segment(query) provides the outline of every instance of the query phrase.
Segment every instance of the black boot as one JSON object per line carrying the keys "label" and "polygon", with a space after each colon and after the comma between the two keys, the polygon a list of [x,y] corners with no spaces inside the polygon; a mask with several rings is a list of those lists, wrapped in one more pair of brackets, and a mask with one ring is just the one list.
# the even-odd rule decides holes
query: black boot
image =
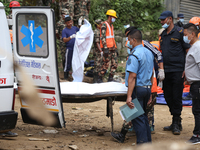
{"label": "black boot", "polygon": [[166,126],[162,129],[165,131],[171,131],[172,129],[173,121],[173,117],[172,119],[172,124],[170,126]]}
{"label": "black boot", "polygon": [[173,117],[173,122],[172,129],[172,133],[175,135],[180,135],[179,121],[179,118],[181,117]]}
{"label": "black boot", "polygon": [[181,132],[182,130],[182,126],[181,122],[182,118],[180,116],[179,118],[179,128]]}
{"label": "black boot", "polygon": [[170,126],[166,126],[162,129],[165,131],[171,131],[172,129],[172,123]]}
{"label": "black boot", "polygon": [[123,127],[122,126],[121,132],[117,134],[118,133],[111,132],[111,136],[116,139],[119,143],[124,143],[126,133],[128,132],[128,129],[127,129]]}
{"label": "black boot", "polygon": [[[172,118],[172,124],[170,126],[166,126],[162,129],[165,131],[172,131],[173,122],[174,122]],[[181,122],[182,118],[180,117],[179,116],[179,120],[178,127],[179,125],[179,130],[182,131],[182,126]]]}
{"label": "black boot", "polygon": [[98,74],[96,73],[94,73],[93,78],[93,83],[97,83],[98,78]]}
{"label": "black boot", "polygon": [[64,79],[67,80],[69,75],[69,72],[64,72]]}
{"label": "black boot", "polygon": [[103,83],[102,77],[100,76],[98,76],[97,83]]}

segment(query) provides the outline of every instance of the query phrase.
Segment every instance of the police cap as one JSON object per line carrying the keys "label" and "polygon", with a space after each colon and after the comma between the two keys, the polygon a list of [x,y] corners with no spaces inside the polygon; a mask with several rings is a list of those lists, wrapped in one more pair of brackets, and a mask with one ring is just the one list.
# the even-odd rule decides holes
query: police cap
{"label": "police cap", "polygon": [[173,15],[171,11],[166,11],[162,12],[159,18],[160,19],[164,19],[168,17],[172,17],[173,19]]}
{"label": "police cap", "polygon": [[182,18],[184,18],[184,14],[180,13],[177,15],[177,17]]}

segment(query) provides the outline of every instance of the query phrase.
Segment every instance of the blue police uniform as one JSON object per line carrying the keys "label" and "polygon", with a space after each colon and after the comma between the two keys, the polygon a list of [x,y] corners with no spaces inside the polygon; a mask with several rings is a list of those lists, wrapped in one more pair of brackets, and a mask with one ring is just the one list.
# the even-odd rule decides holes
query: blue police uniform
{"label": "blue police uniform", "polygon": [[164,68],[165,72],[165,78],[163,84],[164,92],[164,96],[171,113],[172,116],[178,117],[181,115],[182,107],[182,99],[183,85],[184,79],[182,78],[182,74],[184,70],[186,49],[190,48],[190,45],[184,42],[183,39],[183,29],[179,27],[175,26],[174,27],[167,35],[167,30],[164,30],[162,34],[161,35],[160,44],[160,48],[162,51]]}
{"label": "blue police uniform", "polygon": [[[162,53],[150,43],[148,41],[144,40],[142,40],[144,45],[143,46],[149,50],[151,51],[154,56],[154,67],[156,75],[157,78],[158,76],[158,71],[159,67],[157,63],[158,60],[158,63],[162,63],[163,61]],[[128,41],[127,44],[128,47],[132,47],[130,44],[130,41]],[[127,51],[129,55],[130,53],[130,49],[128,48]],[[157,85],[159,82],[159,77],[157,80]]]}
{"label": "blue police uniform", "polygon": [[[126,68],[125,85],[128,86],[128,82],[129,72],[132,72],[137,74],[135,87],[132,96],[133,100],[136,96],[141,105],[144,111],[146,111],[146,106],[151,94],[151,88],[150,90],[152,71],[153,73],[153,63],[154,57],[152,53],[146,48],[141,44],[141,45],[136,46],[131,52],[128,59],[126,64]],[[151,142],[151,134],[150,127],[149,127],[147,114],[146,113],[132,120],[133,127],[136,133],[137,139],[137,143],[142,143]]]}

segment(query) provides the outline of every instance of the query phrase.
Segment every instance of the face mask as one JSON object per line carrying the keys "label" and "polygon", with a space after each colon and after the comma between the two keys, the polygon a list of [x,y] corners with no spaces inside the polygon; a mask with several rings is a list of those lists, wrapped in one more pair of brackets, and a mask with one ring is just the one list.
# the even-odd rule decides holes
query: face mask
{"label": "face mask", "polygon": [[166,29],[168,28],[170,24],[168,25],[166,22],[162,27]]}
{"label": "face mask", "polygon": [[188,39],[188,36],[183,36],[183,38],[184,42],[189,44],[191,40]]}
{"label": "face mask", "polygon": [[166,22],[162,27],[163,28],[167,29],[169,26]]}
{"label": "face mask", "polygon": [[116,22],[114,21],[117,19],[113,18],[111,20],[112,22]]}
{"label": "face mask", "polygon": [[198,30],[199,30],[199,26],[196,26]]}
{"label": "face mask", "polygon": [[130,50],[131,49],[127,48],[127,53],[130,54]]}
{"label": "face mask", "polygon": [[127,46],[131,48],[132,50],[132,45],[130,45],[130,41],[128,41]]}
{"label": "face mask", "polygon": [[184,19],[179,19],[179,21],[183,23],[184,21]]}

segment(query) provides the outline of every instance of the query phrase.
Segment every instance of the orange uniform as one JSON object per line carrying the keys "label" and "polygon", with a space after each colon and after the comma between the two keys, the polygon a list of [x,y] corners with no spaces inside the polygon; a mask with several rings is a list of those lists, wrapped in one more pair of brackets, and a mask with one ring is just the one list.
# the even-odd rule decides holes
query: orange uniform
{"label": "orange uniform", "polygon": [[155,73],[155,69],[154,71],[153,84],[152,83],[151,93],[157,93],[157,81]]}
{"label": "orange uniform", "polygon": [[9,30],[10,34],[11,43],[13,43],[13,34],[12,30]]}
{"label": "orange uniform", "polygon": [[[113,47],[117,48],[114,37],[114,28],[112,24],[111,27],[107,21],[103,22],[105,23],[107,28],[106,29],[106,40],[107,48],[113,48]],[[102,40],[100,39],[100,45],[102,49],[103,47]],[[101,30],[100,32],[100,36],[101,38]]]}
{"label": "orange uniform", "polygon": [[160,42],[158,41],[151,41],[153,42],[149,42],[162,53],[162,51],[160,49]]}

